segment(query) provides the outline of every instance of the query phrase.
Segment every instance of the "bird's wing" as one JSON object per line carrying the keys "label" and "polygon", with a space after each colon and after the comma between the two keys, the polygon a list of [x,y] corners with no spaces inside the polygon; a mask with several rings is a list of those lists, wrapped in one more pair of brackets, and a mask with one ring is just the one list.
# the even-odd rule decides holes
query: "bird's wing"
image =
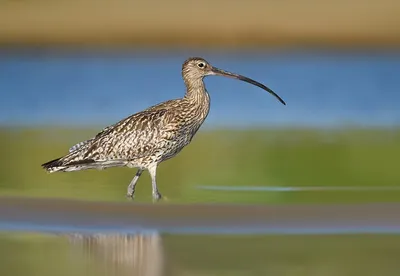
{"label": "bird's wing", "polygon": [[90,139],[82,146],[78,147],[82,153],[78,156],[80,160],[89,159],[98,160],[121,159],[126,159],[139,158],[145,155],[151,154],[152,150],[156,150],[158,142],[163,139],[163,130],[167,128],[173,117],[169,114],[168,109],[154,109],[140,112],[130,116],[111,126],[106,128],[101,132],[97,134],[94,138]]}
{"label": "bird's wing", "polygon": [[141,112],[134,114],[129,117],[124,119],[117,123],[106,127],[94,137],[84,141],[82,141],[70,147],[69,152],[72,152],[82,148],[82,147],[91,143],[100,137],[104,136],[105,135],[120,125],[123,124],[124,121],[129,119],[135,117],[140,114],[143,114],[144,116],[149,115],[149,112],[156,111],[160,111],[161,113],[169,109],[178,105],[179,104],[179,100],[169,100],[153,106],[152,106]]}
{"label": "bird's wing", "polygon": [[109,126],[106,127],[94,137],[84,141],[82,141],[76,144],[71,147],[70,146],[69,152],[72,152],[80,149],[84,146],[87,145],[92,142],[97,138],[107,132],[107,131],[112,129],[116,124]]}

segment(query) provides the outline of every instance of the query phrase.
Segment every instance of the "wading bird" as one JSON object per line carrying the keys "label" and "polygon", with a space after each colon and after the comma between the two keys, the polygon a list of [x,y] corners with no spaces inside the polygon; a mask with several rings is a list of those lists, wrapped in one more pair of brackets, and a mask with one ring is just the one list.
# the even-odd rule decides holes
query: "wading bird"
{"label": "wading bird", "polygon": [[252,79],[216,68],[202,58],[194,57],[186,60],[182,67],[182,76],[187,89],[183,98],[171,100],[152,106],[142,111],[132,115],[112,125],[105,128],[94,137],[79,143],[70,148],[69,153],[62,157],[48,162],[41,166],[49,172],[66,172],[90,169],[103,169],[113,167],[121,167],[138,168],[136,174],[128,186],[127,191],[127,197],[133,197],[136,184],[143,171],[147,169],[151,177],[153,198],[157,200],[161,198],[156,182],[156,173],[157,167],[160,163],[177,155],[192,139],[208,115],[210,107],[210,98],[203,81],[204,77],[214,75],[229,77],[244,81],[257,86],[269,92],[285,105],[284,101],[268,87]]}

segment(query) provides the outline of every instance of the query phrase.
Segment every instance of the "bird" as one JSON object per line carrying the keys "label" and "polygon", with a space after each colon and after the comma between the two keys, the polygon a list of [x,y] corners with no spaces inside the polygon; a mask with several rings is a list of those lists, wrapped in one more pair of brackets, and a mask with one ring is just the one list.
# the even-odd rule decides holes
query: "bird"
{"label": "bird", "polygon": [[183,62],[181,72],[186,88],[185,94],[180,98],[165,101],[138,112],[104,128],[93,137],[71,146],[68,153],[61,157],[47,162],[41,165],[48,173],[61,172],[67,172],[94,169],[100,170],[115,167],[137,168],[136,173],[127,188],[127,197],[133,199],[137,182],[144,171],[147,170],[151,178],[153,200],[157,201],[163,197],[157,187],[156,175],[158,166],[163,162],[175,156],[190,143],[209,114],[210,106],[210,96],[205,86],[204,78],[208,76],[223,76],[243,81],[259,87],[276,97],[285,106],[285,101],[272,90],[266,86],[250,78],[215,67],[203,58],[199,57],[190,57]]}

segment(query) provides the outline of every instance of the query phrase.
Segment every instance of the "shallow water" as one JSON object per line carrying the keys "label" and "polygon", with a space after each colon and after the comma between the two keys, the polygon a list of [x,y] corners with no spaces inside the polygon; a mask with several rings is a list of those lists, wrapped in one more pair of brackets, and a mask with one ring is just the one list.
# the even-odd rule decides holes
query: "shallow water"
{"label": "shallow water", "polygon": [[398,275],[400,268],[397,257],[400,253],[400,204],[302,205],[243,205],[193,204],[189,205],[87,202],[70,200],[15,198],[2,197],[0,203],[0,275],[139,275],[143,276],[170,275]]}
{"label": "shallow water", "polygon": [[400,268],[398,257],[400,253],[400,235],[327,235],[323,236],[281,235],[177,235],[153,233],[122,234],[114,233],[105,233],[88,234],[72,233],[60,235],[35,233],[7,233],[0,233],[0,274],[5,275],[137,275],[145,276],[168,275],[356,275],[398,275]]}
{"label": "shallow water", "polygon": [[121,233],[130,234],[145,231],[174,234],[319,234],[400,234],[400,204],[396,203],[368,204],[308,204],[274,205],[267,204],[257,205],[223,204],[170,204],[161,202],[156,204],[131,203],[89,202],[72,200],[29,198],[2,197],[0,203],[0,230],[13,231],[35,231],[57,233],[79,232],[92,233]]}

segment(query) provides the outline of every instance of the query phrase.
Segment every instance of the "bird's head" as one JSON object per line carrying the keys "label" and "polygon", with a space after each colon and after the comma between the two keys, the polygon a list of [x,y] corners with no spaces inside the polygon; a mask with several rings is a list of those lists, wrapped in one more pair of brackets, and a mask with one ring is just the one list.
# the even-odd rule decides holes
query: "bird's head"
{"label": "bird's head", "polygon": [[198,57],[193,57],[188,59],[183,63],[182,68],[182,73],[184,77],[185,78],[190,80],[201,79],[208,75],[213,75],[212,70],[211,72],[212,67],[205,59]]}
{"label": "bird's head", "polygon": [[228,77],[244,81],[259,87],[267,91],[278,99],[282,104],[286,105],[286,103],[274,92],[269,88],[262,84],[254,80],[241,75],[222,70],[213,66],[208,62],[204,59],[199,57],[193,57],[188,59],[183,63],[182,68],[182,73],[184,80],[190,85],[191,81],[192,82],[202,81],[203,78],[210,75],[216,75]]}

